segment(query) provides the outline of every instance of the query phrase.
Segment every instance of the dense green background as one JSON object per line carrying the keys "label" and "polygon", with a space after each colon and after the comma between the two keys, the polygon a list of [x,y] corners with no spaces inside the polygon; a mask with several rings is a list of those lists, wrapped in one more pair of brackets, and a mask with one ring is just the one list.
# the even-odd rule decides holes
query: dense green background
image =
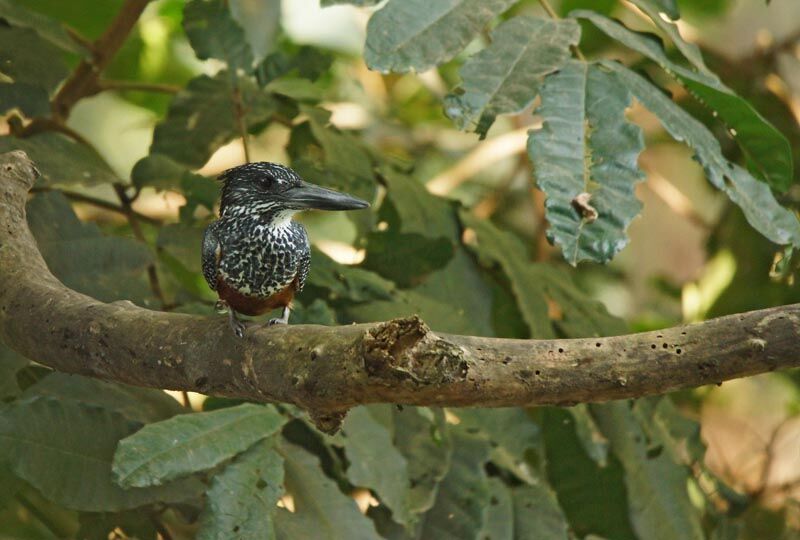
{"label": "dense green background", "polygon": [[[43,172],[28,207],[29,223],[50,268],[66,285],[105,301],[127,299],[148,308],[213,315],[214,296],[200,275],[199,249],[203,227],[214,218],[218,173],[249,158],[288,163],[309,181],[347,191],[375,203],[369,212],[300,215],[314,243],[312,271],[292,321],[332,325],[418,314],[436,330],[474,335],[529,338],[615,335],[800,300],[794,276],[800,237],[796,160],[800,151],[800,6],[793,0],[583,1],[459,0],[342,1],[213,0],[153,0],[103,75],[97,92],[79,101],[64,122],[48,120],[60,87],[126,3],[121,0],[0,0],[0,151],[23,148]],[[168,538],[666,539],[758,540],[800,538],[797,374],[774,374],[659,398],[566,408],[440,410],[386,405],[355,408],[337,436],[321,435],[299,410],[134,388],[50,372],[0,345],[0,538]],[[580,192],[592,195],[582,207],[573,200]]]}

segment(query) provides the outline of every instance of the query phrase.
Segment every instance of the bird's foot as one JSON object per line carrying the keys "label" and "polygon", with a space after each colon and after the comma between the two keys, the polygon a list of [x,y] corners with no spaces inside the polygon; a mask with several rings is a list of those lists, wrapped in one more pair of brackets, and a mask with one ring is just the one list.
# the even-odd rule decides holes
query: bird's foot
{"label": "bird's foot", "polygon": [[225,301],[221,300],[217,300],[217,301],[214,306],[215,311],[219,314],[223,314],[229,311],[229,307],[227,303]]}
{"label": "bird's foot", "polygon": [[239,338],[243,338],[245,333],[246,327],[245,323],[237,318],[234,310],[229,308],[229,324],[235,335]]}
{"label": "bird's foot", "polygon": [[290,313],[290,307],[284,307],[281,318],[274,318],[269,320],[269,326],[277,325],[280,324],[284,325],[288,324],[289,317]]}

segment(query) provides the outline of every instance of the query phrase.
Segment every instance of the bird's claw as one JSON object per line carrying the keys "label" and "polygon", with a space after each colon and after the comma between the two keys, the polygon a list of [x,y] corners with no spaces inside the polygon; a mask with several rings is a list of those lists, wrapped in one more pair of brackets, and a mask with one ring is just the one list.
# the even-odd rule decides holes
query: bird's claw
{"label": "bird's claw", "polygon": [[244,322],[238,320],[231,323],[231,327],[235,335],[239,338],[243,338],[245,332],[246,326]]}
{"label": "bird's claw", "polygon": [[268,324],[269,326],[280,325],[284,325],[289,323],[285,320],[281,318],[273,318],[269,320]]}

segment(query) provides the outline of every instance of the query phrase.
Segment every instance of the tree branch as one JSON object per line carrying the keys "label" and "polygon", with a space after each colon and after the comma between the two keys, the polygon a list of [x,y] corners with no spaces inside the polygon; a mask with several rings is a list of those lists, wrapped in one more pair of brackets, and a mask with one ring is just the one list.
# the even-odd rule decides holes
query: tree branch
{"label": "tree branch", "polygon": [[0,339],[25,356],[56,369],[141,386],[195,391],[262,402],[287,402],[308,409],[320,429],[335,430],[348,409],[358,404],[382,402],[416,405],[497,407],[542,404],[569,405],[657,394],[800,365],[800,304],[766,309],[653,332],[605,338],[554,340],[521,340],[459,336],[433,332],[416,316],[385,322],[336,327],[294,325],[251,327],[244,339],[235,338],[224,317],[211,318],[146,310],[126,301],[106,304],[66,288],[48,271],[25,221],[25,201],[35,178],[35,169],[23,151],[0,155]]}

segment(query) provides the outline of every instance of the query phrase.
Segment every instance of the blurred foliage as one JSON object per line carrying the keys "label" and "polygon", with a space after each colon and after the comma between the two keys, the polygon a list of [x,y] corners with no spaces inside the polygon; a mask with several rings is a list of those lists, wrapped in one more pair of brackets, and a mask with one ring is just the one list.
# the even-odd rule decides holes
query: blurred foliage
{"label": "blurred foliage", "polygon": [[[676,322],[692,296],[702,297],[690,316],[715,316],[800,300],[794,274],[800,267],[797,181],[799,84],[779,69],[778,55],[796,52],[798,31],[738,62],[707,46],[701,24],[725,20],[733,1],[569,0],[551,4],[529,0],[388,0],[321,0],[324,8],[270,0],[157,0],[150,3],[111,61],[65,122],[49,115],[78,63],[96,58],[95,42],[134,1],[0,0],[0,111],[6,116],[0,150],[25,149],[42,172],[28,207],[28,222],[49,267],[69,287],[105,301],[127,300],[149,308],[212,315],[214,298],[199,270],[200,237],[216,208],[216,173],[243,160],[243,144],[252,158],[286,162],[308,180],[372,200],[373,210],[342,216],[302,216],[315,244],[308,285],[296,304],[292,322],[333,325],[418,314],[436,330],[486,336],[532,338],[612,335]],[[212,398],[183,405],[164,393],[51,372],[0,346],[0,538],[556,539],[663,540],[698,538],[733,540],[798,538],[800,517],[788,498],[766,501],[767,485],[752,488],[709,464],[697,417],[709,400],[707,390],[628,402],[560,408],[448,410],[380,405],[351,410],[339,435],[322,435],[293,407]],[[649,275],[636,286],[642,259],[610,261],[626,246],[648,241],[663,263],[674,222],[648,223],[649,206],[663,205],[702,228],[694,243],[708,242],[707,255],[726,264],[695,265],[693,276]],[[675,175],[664,175],[692,197],[654,199],[640,181],[653,171],[648,152],[670,137],[686,145],[703,170],[681,169],[690,178],[704,174],[720,195],[698,195]],[[366,24],[363,59],[341,44]],[[314,28],[316,39],[296,29],[297,11]],[[633,234],[642,205],[646,239]],[[447,179],[447,194],[433,188],[434,177]],[[142,151],[123,143],[136,130]],[[797,401],[798,376],[784,376]],[[338,38],[321,42],[331,28]],[[115,144],[91,146],[100,137]]]}

